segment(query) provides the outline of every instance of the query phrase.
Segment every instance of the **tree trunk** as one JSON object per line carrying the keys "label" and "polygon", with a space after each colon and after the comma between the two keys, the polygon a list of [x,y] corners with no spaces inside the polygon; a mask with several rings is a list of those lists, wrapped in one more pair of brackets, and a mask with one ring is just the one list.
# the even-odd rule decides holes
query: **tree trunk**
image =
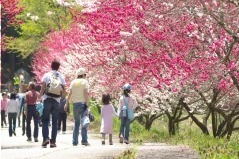
{"label": "tree trunk", "polygon": [[182,104],[183,106],[186,110],[190,116],[191,118],[195,123],[202,131],[204,134],[209,135],[209,132],[206,126],[204,125],[192,114],[190,109],[187,104],[183,102]]}
{"label": "tree trunk", "polygon": [[169,119],[168,126],[168,130],[170,135],[175,135],[176,131],[175,133],[175,124],[173,120],[171,119]]}
{"label": "tree trunk", "polygon": [[203,118],[203,123],[207,128],[207,123],[209,116],[210,118],[210,113],[211,113],[209,109],[206,114]]}
{"label": "tree trunk", "polygon": [[149,131],[151,128],[153,121],[154,120],[146,120],[145,127],[145,129]]}
{"label": "tree trunk", "polygon": [[216,137],[217,128],[216,121],[216,114],[214,110],[212,110],[211,113],[212,122],[212,126],[213,136]]}

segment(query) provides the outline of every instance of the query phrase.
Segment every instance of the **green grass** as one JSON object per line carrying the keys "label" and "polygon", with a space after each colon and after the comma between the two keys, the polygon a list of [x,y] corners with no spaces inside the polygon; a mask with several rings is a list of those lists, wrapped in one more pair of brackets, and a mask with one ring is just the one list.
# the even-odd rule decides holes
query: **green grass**
{"label": "green grass", "polygon": [[[137,145],[142,143],[149,142],[155,142],[166,143],[174,145],[187,145],[193,149],[199,154],[202,159],[239,159],[239,133],[234,133],[230,141],[224,138],[214,138],[211,136],[207,136],[201,133],[201,131],[194,125],[189,125],[190,121],[189,120],[181,123],[179,132],[174,136],[169,136],[167,129],[167,123],[161,120],[158,120],[154,122],[150,131],[145,130],[143,126],[136,121],[132,122],[130,127],[131,131],[130,132],[130,142],[137,143]],[[95,120],[90,127],[90,131],[97,133],[99,133],[100,129],[100,116],[95,105],[90,107],[91,113],[95,116]],[[135,148],[132,148],[120,155],[118,159],[123,159],[134,158],[136,154]],[[114,118],[114,136],[118,135],[120,123],[119,119]]]}

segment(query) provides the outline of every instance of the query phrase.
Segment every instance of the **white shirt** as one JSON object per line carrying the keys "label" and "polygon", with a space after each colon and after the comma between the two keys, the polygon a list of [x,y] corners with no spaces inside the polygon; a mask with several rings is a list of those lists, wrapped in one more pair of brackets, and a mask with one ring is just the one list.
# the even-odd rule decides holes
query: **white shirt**
{"label": "white shirt", "polygon": [[[64,77],[61,75],[63,74],[61,74],[57,71],[56,70],[52,70],[52,71],[45,73],[41,81],[46,83],[46,86],[49,82],[49,80],[53,72],[54,75],[58,74],[59,79],[60,78],[62,86],[63,84],[63,87],[66,83]],[[47,96],[45,93],[43,96],[43,100],[45,100],[47,98],[52,98],[56,100],[56,101],[60,103],[60,98],[62,97],[53,97]]]}
{"label": "white shirt", "polygon": [[[138,105],[137,101],[136,100],[136,99],[131,96],[127,97],[125,97],[125,101],[128,107],[128,109],[130,109],[134,111]],[[119,116],[121,109],[122,111],[123,106],[125,105],[123,96],[121,96],[119,101],[118,112],[117,112]]]}
{"label": "white shirt", "polygon": [[7,113],[19,113],[19,102],[18,102],[15,100],[10,99],[7,103]]}

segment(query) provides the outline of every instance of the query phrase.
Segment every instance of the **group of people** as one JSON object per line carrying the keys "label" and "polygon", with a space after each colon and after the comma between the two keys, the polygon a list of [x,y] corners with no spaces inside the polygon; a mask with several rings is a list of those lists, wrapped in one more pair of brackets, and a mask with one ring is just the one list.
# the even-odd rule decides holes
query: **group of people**
{"label": "group of people", "polygon": [[[43,138],[42,147],[47,147],[48,143],[52,149],[57,146],[56,145],[57,132],[61,129],[61,121],[63,121],[62,128],[63,134],[66,130],[66,124],[67,112],[69,112],[69,104],[72,99],[73,105],[74,128],[73,130],[72,145],[76,147],[79,143],[78,137],[79,139],[80,126],[81,128],[81,145],[88,145],[87,127],[82,127],[82,120],[84,117],[89,115],[89,94],[88,96],[89,88],[89,84],[86,78],[86,70],[83,68],[79,68],[76,72],[76,78],[72,80],[68,89],[70,91],[66,91],[66,83],[64,77],[58,70],[60,66],[60,61],[54,60],[51,64],[51,71],[44,74],[41,80],[42,84],[40,92],[36,92],[34,82],[30,82],[29,85],[28,90],[25,95],[24,114],[26,118],[27,141],[32,141],[31,134],[31,123],[32,117],[34,122],[34,131],[33,136],[35,142],[38,142],[38,130],[39,114],[37,114],[36,105],[37,102],[42,102],[44,109],[41,117],[42,127],[42,134]],[[112,137],[113,127],[113,116],[119,117],[121,122],[119,135],[120,143],[125,142],[127,145],[129,142],[130,120],[127,115],[123,115],[125,112],[125,105],[127,105],[127,109],[134,110],[138,105],[136,99],[130,95],[131,89],[131,85],[126,83],[123,87],[123,95],[120,97],[118,110],[117,114],[111,102],[110,94],[106,93],[102,94],[101,123],[100,132],[102,135],[102,144],[104,146],[106,134],[109,134],[109,144],[113,145]],[[13,92],[7,105],[7,109],[9,122],[9,137],[16,133],[15,132],[16,123],[15,118],[17,116],[19,106],[15,99],[16,99]],[[51,117],[51,123],[52,127],[51,132],[51,138],[49,135],[49,129],[50,115]],[[2,102],[5,102],[4,93]],[[3,117],[2,111],[1,116]]]}

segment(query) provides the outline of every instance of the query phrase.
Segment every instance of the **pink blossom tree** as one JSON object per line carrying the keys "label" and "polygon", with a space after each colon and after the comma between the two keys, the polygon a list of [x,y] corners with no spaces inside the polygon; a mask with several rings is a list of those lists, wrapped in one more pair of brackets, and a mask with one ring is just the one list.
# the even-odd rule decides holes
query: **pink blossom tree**
{"label": "pink blossom tree", "polygon": [[[42,66],[49,66],[49,62],[55,58],[59,58],[62,63],[61,71],[66,75],[68,81],[74,77],[74,71],[81,66],[87,68],[89,80],[92,85],[92,95],[99,96],[103,91],[107,91],[115,97],[119,94],[121,86],[126,82],[130,82],[133,86],[133,91],[140,99],[150,92],[150,87],[155,88],[160,91],[166,86],[173,92],[180,93],[182,89],[186,89],[183,94],[178,94],[177,96],[187,99],[188,90],[192,89],[199,94],[189,100],[181,100],[181,98],[175,98],[175,103],[181,102],[193,120],[203,127],[203,124],[196,119],[191,112],[201,109],[206,110],[202,107],[198,107],[190,103],[198,97],[206,103],[202,93],[206,93],[205,88],[208,87],[210,91],[217,90],[222,93],[230,94],[234,94],[233,99],[237,98],[239,90],[238,83],[238,51],[239,53],[238,40],[238,3],[233,1],[219,2],[214,1],[210,2],[201,0],[189,1],[173,1],[168,2],[158,1],[149,1],[125,0],[120,1],[108,0],[104,1],[99,1],[89,8],[83,9],[81,14],[74,14],[75,22],[68,31],[57,32],[50,34],[43,44],[45,50],[39,50],[34,59],[34,71],[39,78],[44,72],[50,69]],[[226,121],[226,115],[215,101],[213,107],[207,105],[206,109],[210,109],[210,113],[214,119],[213,111],[221,114]],[[238,104],[234,104],[231,108],[233,113],[230,119],[234,124],[238,119]],[[155,106],[144,104],[145,107],[156,110]],[[210,101],[214,96],[213,95],[209,97]],[[146,109],[142,109],[145,114]],[[173,105],[176,109],[177,104]],[[206,128],[203,132],[207,133]],[[228,90],[234,90],[230,93]]]}

